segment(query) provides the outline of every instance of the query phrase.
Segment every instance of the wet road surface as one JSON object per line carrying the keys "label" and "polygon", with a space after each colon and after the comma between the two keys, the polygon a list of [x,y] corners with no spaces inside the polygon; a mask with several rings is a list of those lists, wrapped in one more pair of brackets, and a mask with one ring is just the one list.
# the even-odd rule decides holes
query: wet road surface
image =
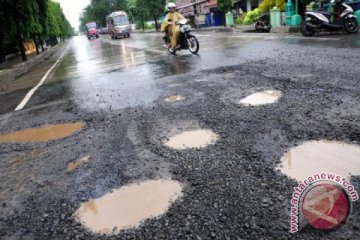
{"label": "wet road surface", "polygon": [[[0,169],[0,238],[7,239],[238,239],[360,239],[360,206],[355,201],[349,221],[339,229],[329,232],[317,231],[308,226],[294,236],[290,234],[290,201],[293,189],[297,184],[295,177],[278,168],[288,151],[305,142],[316,140],[330,140],[351,144],[355,149],[360,145],[359,75],[360,35],[333,34],[306,38],[299,35],[285,35],[197,32],[200,43],[199,56],[184,50],[172,56],[162,47],[161,34],[133,34],[130,39],[112,40],[107,36],[89,41],[83,36],[73,38],[63,59],[21,111],[13,111],[26,94],[55,62],[61,51],[42,66],[6,85],[0,95]],[[120,219],[93,226],[97,214],[103,218],[116,207],[117,200],[112,200],[102,213],[103,207],[95,204],[113,199],[112,192],[124,194],[125,190],[137,185],[125,202],[144,198],[143,185],[152,180],[167,182],[176,181],[176,189],[167,189],[157,195],[164,206],[154,213],[142,216],[137,211],[134,221],[115,223]],[[359,166],[354,159],[360,159],[357,149],[332,161],[352,160],[338,172],[350,174],[351,183],[360,191]],[[339,162],[321,169],[321,164],[310,167],[316,156],[306,158],[307,164],[299,170],[305,172],[338,171]],[[279,93],[276,99],[259,103],[262,99],[255,99],[256,105],[242,104],[242,100],[263,92]],[[91,223],[82,222],[78,212],[90,217]],[[169,206],[168,198],[175,191],[180,198],[173,198]],[[154,203],[146,202],[131,207],[135,209]],[[288,159],[284,167],[292,166]]]}

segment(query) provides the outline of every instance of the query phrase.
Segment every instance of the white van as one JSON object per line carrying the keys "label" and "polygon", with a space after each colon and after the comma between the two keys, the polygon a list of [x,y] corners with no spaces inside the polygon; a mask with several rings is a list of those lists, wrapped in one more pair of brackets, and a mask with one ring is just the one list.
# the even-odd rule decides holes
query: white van
{"label": "white van", "polygon": [[106,19],[108,30],[108,32],[112,39],[115,39],[119,37],[130,37],[132,30],[131,23],[130,25],[128,14],[125,12],[121,11],[117,11],[110,14]]}

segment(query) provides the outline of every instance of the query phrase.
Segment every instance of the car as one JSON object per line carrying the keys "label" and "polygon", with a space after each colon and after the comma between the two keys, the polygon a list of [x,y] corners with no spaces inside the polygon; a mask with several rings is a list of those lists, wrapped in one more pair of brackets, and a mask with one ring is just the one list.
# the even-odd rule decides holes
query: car
{"label": "car", "polygon": [[90,41],[91,38],[97,38],[99,37],[98,32],[97,26],[95,22],[90,22],[85,25],[85,29],[87,37]]}
{"label": "car", "polygon": [[103,27],[103,29],[102,27],[100,33],[103,34],[108,34],[108,28],[107,27]]}

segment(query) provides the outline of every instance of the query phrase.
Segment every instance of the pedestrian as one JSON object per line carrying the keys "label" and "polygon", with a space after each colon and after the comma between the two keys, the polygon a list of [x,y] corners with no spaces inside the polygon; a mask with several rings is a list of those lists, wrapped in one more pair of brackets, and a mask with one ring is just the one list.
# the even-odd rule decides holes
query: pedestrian
{"label": "pedestrian", "polygon": [[196,11],[194,18],[194,21],[196,28],[200,28],[199,15]]}
{"label": "pedestrian", "polygon": [[211,19],[211,26],[214,26],[215,25],[214,18],[214,12],[212,12],[210,13]]}

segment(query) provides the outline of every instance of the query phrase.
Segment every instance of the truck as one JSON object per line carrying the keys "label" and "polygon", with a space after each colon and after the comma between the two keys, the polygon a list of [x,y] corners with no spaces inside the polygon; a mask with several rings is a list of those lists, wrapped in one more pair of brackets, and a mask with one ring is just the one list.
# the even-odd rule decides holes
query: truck
{"label": "truck", "polygon": [[129,17],[127,13],[123,11],[117,11],[112,13],[106,17],[106,21],[108,29],[108,32],[112,39],[115,39],[119,37],[123,37],[125,38],[130,37],[132,30],[131,23],[130,25]]}

